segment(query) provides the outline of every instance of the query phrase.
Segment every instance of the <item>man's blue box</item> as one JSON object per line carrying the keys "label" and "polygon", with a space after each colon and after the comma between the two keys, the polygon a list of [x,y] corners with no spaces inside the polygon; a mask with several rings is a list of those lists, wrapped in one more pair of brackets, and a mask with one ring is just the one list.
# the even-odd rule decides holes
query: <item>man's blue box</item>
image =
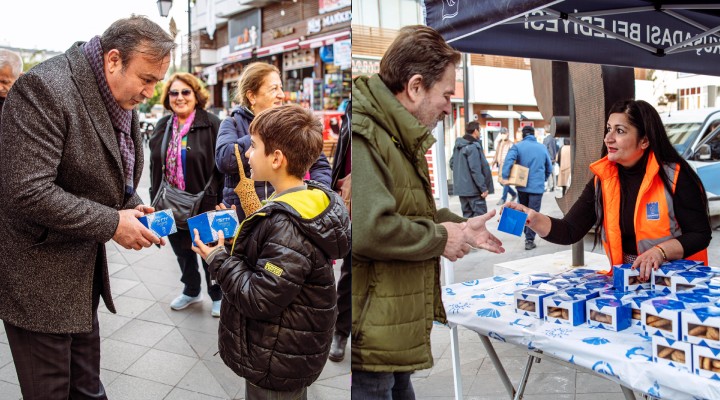
{"label": "man's blue box", "polygon": [[198,230],[202,242],[207,244],[218,240],[218,231],[222,230],[225,238],[231,238],[235,236],[239,229],[239,223],[235,210],[219,210],[215,211],[209,211],[188,219],[188,227],[190,231],[193,244],[195,240],[194,229]]}
{"label": "man's blue box", "polygon": [[503,209],[498,228],[498,230],[517,236],[521,236],[523,232],[527,218],[528,214],[517,210],[512,209],[508,207],[504,207]]}
{"label": "man's blue box", "polygon": [[139,221],[146,227],[155,233],[158,237],[164,237],[177,232],[177,229],[171,208],[170,209],[162,210],[139,217]]}

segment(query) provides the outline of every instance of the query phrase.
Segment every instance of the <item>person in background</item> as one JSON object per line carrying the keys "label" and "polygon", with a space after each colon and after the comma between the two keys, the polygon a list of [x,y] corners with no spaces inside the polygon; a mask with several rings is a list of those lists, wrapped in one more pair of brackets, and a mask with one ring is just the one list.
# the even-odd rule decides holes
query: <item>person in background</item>
{"label": "person in background", "polygon": [[225,298],[221,312],[218,345],[221,358],[234,372],[246,379],[245,400],[307,400],[307,388],[319,377],[328,358],[337,313],[335,283],[332,260],[344,257],[350,250],[350,220],[340,197],[325,186],[312,181],[302,181],[305,173],[323,149],[322,124],[311,112],[296,105],[283,105],[260,113],[249,126],[253,145],[248,151],[253,179],[270,182],[277,190],[259,212],[253,213],[244,221],[232,246],[225,247],[222,234],[214,248],[203,245],[196,230],[196,251],[209,263],[212,277],[221,285]]}
{"label": "person in background", "polygon": [[113,22],[103,34],[84,42],[76,42],[63,54],[40,63],[18,79],[6,99],[0,131],[0,197],[4,200],[0,212],[0,235],[6,242],[0,262],[0,317],[3,321],[23,397],[27,400],[64,399],[107,399],[100,377],[100,335],[97,312],[101,296],[109,312],[116,313],[108,271],[106,244],[111,240],[124,248],[137,250],[164,242],[141,223],[137,218],[155,210],[143,204],[137,192],[143,167],[143,146],[135,107],[153,94],[156,83],[165,77],[175,45],[173,38],[154,22],[140,15]]}
{"label": "person in background", "polygon": [[498,178],[499,183],[503,185],[503,190],[502,195],[497,204],[498,205],[504,204],[507,200],[507,195],[510,194],[510,201],[514,201],[518,195],[509,183],[502,182],[502,172],[505,159],[509,150],[513,146],[513,142],[509,136],[507,128],[502,127],[500,133],[500,137],[494,159],[491,165],[497,166],[498,175],[499,179]]}
{"label": "person in background", "polygon": [[[149,144],[151,154],[150,159],[151,184],[150,191],[151,199],[155,199],[163,179],[178,189],[194,194],[201,192],[210,183],[198,213],[214,210],[216,204],[222,201],[220,186],[223,177],[216,168],[214,155],[217,136],[220,124],[219,118],[205,110],[208,100],[208,93],[196,77],[188,73],[174,73],[164,85],[160,100],[164,107],[173,113],[159,120]],[[182,294],[173,300],[170,304],[172,310],[181,310],[194,303],[202,301],[201,284],[197,255],[191,250],[192,242],[190,232],[185,229],[178,229],[177,233],[169,236],[168,239],[177,258],[181,272],[181,281],[184,285]],[[222,296],[220,285],[211,282],[207,264],[202,260],[209,295],[212,301],[211,315],[219,318]],[[162,148],[167,149],[162,155]]]}
{"label": "person in background", "polygon": [[[535,132],[533,126],[524,126],[522,130],[523,137],[522,141],[512,146],[509,151],[503,167],[502,174],[503,181],[509,179],[511,167],[516,163],[529,169],[527,184],[525,187],[517,187],[519,202],[525,207],[539,212],[541,205],[545,182],[552,172],[552,164],[546,149],[542,144],[538,143],[534,134]],[[537,246],[534,242],[536,232],[526,226],[525,231],[525,250],[532,250]]]}
{"label": "person in background", "polygon": [[0,49],[0,124],[2,120],[2,111],[4,103],[10,89],[22,73],[23,69],[23,62],[21,57],[18,53],[5,49]]}
{"label": "person in background", "polygon": [[[341,266],[341,274],[337,286],[337,300],[338,314],[329,356],[330,361],[341,362],[344,358],[347,340],[350,335],[352,319],[352,292],[351,254],[347,253]],[[352,162],[350,141],[351,137],[351,102],[345,109],[341,122],[340,132],[335,154],[333,158],[332,179],[332,188],[341,196],[350,216],[351,214],[351,180]]]}
{"label": "person in background", "polygon": [[551,172],[549,177],[546,183],[548,192],[554,192],[556,184],[556,179],[554,170],[557,164],[558,147],[554,135],[546,129],[548,133],[543,140],[543,144],[546,148],[552,164]]}
{"label": "person in background", "polygon": [[571,177],[571,151],[570,142],[569,138],[563,138],[563,145],[560,149],[558,156],[559,172],[557,185],[562,189],[562,196],[564,196],[568,186],[569,186]]}
{"label": "person in background", "polygon": [[466,255],[474,246],[498,253],[504,252],[501,242],[486,229],[485,223],[495,215],[495,211],[467,220],[444,209],[435,208],[425,154],[435,141],[430,131],[451,111],[450,99],[455,90],[455,69],[462,55],[447,44],[438,32],[427,26],[416,25],[402,28],[380,61],[380,72],[369,77],[361,76],[353,80],[352,97],[353,206],[355,215],[362,216],[353,220],[352,277],[352,380],[351,395],[354,400],[387,399],[413,399],[414,393],[410,377],[413,371],[430,368],[433,364],[430,340],[433,319],[445,324],[446,318],[440,291],[440,255],[454,261]]}
{"label": "person in background", "polygon": [[[238,160],[234,149],[237,144],[244,173],[248,179],[250,175],[250,168],[245,153],[250,147],[249,125],[258,114],[268,109],[282,105],[285,97],[282,86],[279,71],[274,65],[263,62],[254,62],[245,67],[240,77],[234,101],[241,104],[231,111],[231,115],[221,122],[217,141],[215,157],[217,168],[225,177],[223,193],[223,206],[228,207],[236,206],[236,211],[241,222],[246,215],[241,206],[241,202],[235,190],[240,181]],[[331,169],[327,157],[321,153],[317,160],[309,169],[310,179],[320,182],[329,188],[331,184]],[[274,188],[268,182],[255,180],[254,184],[257,195],[260,200],[266,199],[274,192]]]}
{"label": "person in background", "polygon": [[453,173],[453,194],[458,195],[460,199],[463,217],[469,218],[487,213],[486,197],[494,191],[492,172],[483,151],[479,138],[479,124],[476,120],[467,124],[465,136],[456,139],[454,150],[449,162]]}
{"label": "person in background", "polygon": [[589,166],[595,177],[590,179],[578,200],[562,219],[551,218],[523,205],[511,202],[505,206],[528,213],[527,227],[552,243],[568,245],[581,240],[591,228],[595,227],[595,240],[602,242],[610,265],[632,263],[634,268],[639,268],[641,281],[647,281],[652,271],[665,261],[687,258],[700,261],[707,265],[708,260],[707,247],[710,243],[712,231],[710,227],[707,196],[699,177],[684,159],[679,155],[670,142],[658,112],[648,103],[641,100],[622,100],[613,105],[609,112],[602,151],[602,158]]}

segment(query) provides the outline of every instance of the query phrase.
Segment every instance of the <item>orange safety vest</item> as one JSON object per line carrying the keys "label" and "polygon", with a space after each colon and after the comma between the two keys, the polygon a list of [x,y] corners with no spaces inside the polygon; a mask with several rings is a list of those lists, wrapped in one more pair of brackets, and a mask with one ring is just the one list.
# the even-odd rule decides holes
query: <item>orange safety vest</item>
{"label": "orange safety vest", "polygon": [[[641,254],[659,244],[676,237],[680,236],[682,232],[675,215],[672,195],[675,190],[680,168],[680,164],[667,164],[663,166],[672,183],[672,193],[668,192],[658,173],[660,167],[651,151],[647,162],[645,175],[640,187],[634,211],[634,220],[637,248],[637,254]],[[596,190],[601,184],[603,213],[604,217],[601,238],[606,253],[612,265],[623,264],[623,255],[620,225],[620,182],[616,163],[608,160],[607,156],[589,165],[590,169],[596,176],[595,180]],[[703,250],[687,258],[708,264],[707,248]]]}

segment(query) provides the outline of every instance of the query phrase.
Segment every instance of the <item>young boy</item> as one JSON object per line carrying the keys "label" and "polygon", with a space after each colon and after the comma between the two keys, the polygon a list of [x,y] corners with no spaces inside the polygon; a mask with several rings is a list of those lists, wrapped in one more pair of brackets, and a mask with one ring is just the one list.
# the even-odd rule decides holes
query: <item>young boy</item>
{"label": "young boy", "polygon": [[311,181],[304,182],[302,178],[322,151],[322,125],[311,112],[296,105],[283,105],[260,113],[250,125],[251,147],[247,152],[252,179],[268,181],[275,187],[275,193],[262,208],[252,214],[244,221],[229,253],[221,233],[217,246],[209,247],[201,243],[197,232],[194,250],[208,262],[211,276],[221,285],[224,297],[221,308],[219,335],[219,351],[224,362],[239,375],[246,379],[246,399],[306,399],[308,386],[318,378],[328,357],[336,315],[336,296],[332,260],[343,258],[350,250],[350,221],[342,201],[333,191]]}

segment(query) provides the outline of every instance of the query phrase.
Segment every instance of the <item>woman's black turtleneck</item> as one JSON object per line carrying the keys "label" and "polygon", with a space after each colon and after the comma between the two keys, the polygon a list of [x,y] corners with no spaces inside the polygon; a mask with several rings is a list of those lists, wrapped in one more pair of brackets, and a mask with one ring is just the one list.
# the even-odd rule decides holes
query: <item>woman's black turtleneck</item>
{"label": "woman's black turtleneck", "polygon": [[[706,195],[691,177],[691,172],[685,168],[681,168],[673,198],[674,212],[683,235],[676,238],[681,244],[684,250],[684,258],[703,250],[709,245],[712,231],[710,225],[708,214]],[[595,209],[595,193],[594,178],[591,178],[580,196],[565,217],[561,219],[551,218],[552,225],[550,232],[544,239],[552,243],[568,245],[581,240],[595,224],[597,217]],[[626,169],[618,164],[618,169],[621,194],[620,226],[622,234],[622,250],[627,254],[637,255],[634,221],[634,211],[638,193],[646,170],[647,156],[645,156],[634,166]]]}

